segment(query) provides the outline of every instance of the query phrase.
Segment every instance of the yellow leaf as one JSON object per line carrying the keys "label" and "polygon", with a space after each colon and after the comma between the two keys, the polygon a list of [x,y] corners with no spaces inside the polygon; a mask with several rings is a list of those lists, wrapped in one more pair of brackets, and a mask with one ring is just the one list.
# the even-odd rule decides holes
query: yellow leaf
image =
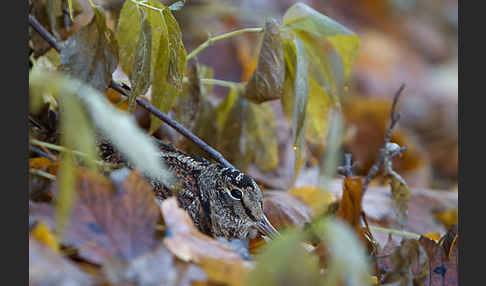
{"label": "yellow leaf", "polygon": [[312,186],[305,186],[301,187],[295,187],[289,190],[289,193],[297,197],[309,205],[312,209],[315,215],[319,215],[326,210],[329,204],[335,201],[335,197],[330,193],[318,187]]}
{"label": "yellow leaf", "polygon": [[43,221],[39,221],[35,226],[31,233],[32,236],[46,245],[51,249],[56,252],[59,252],[59,244],[54,234],[51,232]]}
{"label": "yellow leaf", "polygon": [[437,243],[439,242],[440,238],[440,237],[439,233],[435,232],[431,233],[428,233],[424,235],[426,237],[436,242]]}

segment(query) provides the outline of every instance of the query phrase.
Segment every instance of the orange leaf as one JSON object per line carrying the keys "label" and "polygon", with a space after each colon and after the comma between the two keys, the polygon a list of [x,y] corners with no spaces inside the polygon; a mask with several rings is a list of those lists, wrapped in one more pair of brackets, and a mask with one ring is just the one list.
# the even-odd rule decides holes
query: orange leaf
{"label": "orange leaf", "polygon": [[341,201],[338,209],[337,216],[345,221],[355,229],[360,227],[360,220],[362,209],[362,197],[363,195],[362,182],[361,178],[357,177],[347,177],[343,183],[343,192]]}

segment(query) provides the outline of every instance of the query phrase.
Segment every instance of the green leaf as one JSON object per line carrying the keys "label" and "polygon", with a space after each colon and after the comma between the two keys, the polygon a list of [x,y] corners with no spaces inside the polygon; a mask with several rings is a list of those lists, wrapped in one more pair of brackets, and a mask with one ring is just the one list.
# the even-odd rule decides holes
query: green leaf
{"label": "green leaf", "polygon": [[[131,78],[133,65],[138,43],[135,39],[139,39],[140,37],[142,19],[144,14],[146,15],[146,19],[151,27],[151,33],[152,37],[151,41],[151,79],[153,76],[157,57],[153,55],[157,55],[159,48],[159,42],[162,36],[167,37],[165,21],[163,15],[159,12],[152,9],[148,9],[142,6],[138,6],[131,0],[125,2],[121,10],[116,35],[119,46],[120,64],[124,72]],[[165,8],[160,2],[153,0],[149,0],[145,2],[145,4],[161,9]]]}
{"label": "green leaf", "polygon": [[245,170],[251,162],[255,162],[258,167],[264,171],[268,171],[274,168],[278,165],[278,144],[275,126],[275,116],[270,105],[265,103],[261,104],[255,104],[250,102],[238,93],[237,89],[232,89],[224,101],[220,103],[216,110],[217,134],[217,146],[221,153],[239,169]]}
{"label": "green leaf", "polygon": [[305,137],[306,112],[309,95],[308,62],[307,62],[306,53],[303,46],[298,38],[294,38],[296,61],[294,83],[294,97],[292,129],[293,146],[295,157],[294,179],[296,178],[304,162]]}
{"label": "green leaf", "polygon": [[325,88],[327,93],[333,98],[341,96],[345,83],[349,78],[352,68],[359,46],[359,39],[355,33],[328,17],[301,3],[297,3],[287,10],[283,18],[284,24],[284,30],[290,31],[299,37],[303,43],[309,55],[311,64],[310,68],[312,75],[319,84]]}
{"label": "green leaf", "polygon": [[248,106],[248,111],[245,128],[246,134],[245,134],[247,143],[246,144],[247,149],[246,154],[252,155],[252,160],[262,171],[266,172],[277,167],[279,162],[278,151],[278,142],[276,132],[276,119],[270,104],[266,103],[260,104],[259,105],[250,103]]}
{"label": "green leaf", "polygon": [[284,53],[278,25],[276,21],[270,18],[265,25],[265,30],[259,56],[257,68],[256,69],[246,86],[244,96],[248,99],[254,102],[259,103],[269,100],[280,98],[282,96],[285,77],[285,64]]}
{"label": "green leaf", "polygon": [[[163,11],[164,21],[162,31],[166,36],[161,38],[159,45],[159,49],[157,53],[157,59],[154,73],[152,93],[152,104],[163,112],[167,113],[172,107],[177,97],[182,90],[182,84],[183,74],[186,64],[186,52],[182,42],[182,37],[180,29],[177,22],[168,8]],[[161,123],[160,119],[152,115],[151,120],[150,132],[154,132],[160,127]]]}
{"label": "green leaf", "polygon": [[150,72],[151,66],[151,55],[152,33],[151,25],[146,16],[146,12],[142,10],[143,15],[141,19],[142,22],[135,52],[133,63],[131,78],[130,80],[132,89],[128,102],[128,107],[130,112],[134,111],[137,96],[145,94],[148,90],[151,83],[151,76]]}
{"label": "green leaf", "polygon": [[83,81],[100,90],[104,91],[109,85],[111,81],[113,72],[118,64],[118,47],[113,32],[107,28],[106,23],[105,16],[102,8],[95,6],[93,10],[95,14],[92,21],[86,26],[82,28],[67,40],[61,51],[61,64],[60,69],[70,75]]}
{"label": "green leaf", "polygon": [[257,266],[249,274],[247,285],[266,285],[270,286],[283,285],[327,285],[322,283],[322,276],[320,273],[317,257],[307,251],[301,244],[303,237],[302,232],[295,231],[291,231],[270,242],[261,253],[257,257]]}

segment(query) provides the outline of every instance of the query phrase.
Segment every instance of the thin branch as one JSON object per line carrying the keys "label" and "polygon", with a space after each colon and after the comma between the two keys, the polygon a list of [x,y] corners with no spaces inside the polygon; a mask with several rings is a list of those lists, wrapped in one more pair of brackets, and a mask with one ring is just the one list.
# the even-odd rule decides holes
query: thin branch
{"label": "thin branch", "polygon": [[[150,103],[142,98],[137,96],[136,100],[139,105],[157,117],[180,133],[197,145],[202,149],[208,153],[211,157],[222,164],[226,167],[236,168],[230,163],[217,151],[176,121],[172,119],[167,115],[159,110]],[[124,96],[128,96],[129,92],[120,85],[113,80],[110,85],[112,89],[117,91]]]}
{"label": "thin branch", "polygon": [[263,28],[259,27],[257,28],[246,28],[230,32],[220,35],[208,38],[204,43],[199,46],[189,54],[186,58],[188,61],[199,53],[206,48],[210,46],[215,42],[221,40],[233,37],[237,35],[249,32],[258,32],[258,33],[263,31]]}
{"label": "thin branch", "polygon": [[35,17],[29,14],[29,23],[42,37],[43,38],[55,49],[59,52],[61,51],[62,47],[57,41],[55,37],[53,36],[39,23]]}
{"label": "thin branch", "polygon": [[[214,159],[227,167],[235,168],[232,164],[227,161],[220,153],[203,141],[176,121],[172,119],[167,115],[156,108],[150,103],[139,97],[137,97],[135,102],[170,126],[193,142],[210,155]],[[61,47],[55,39],[33,16],[29,15],[29,22],[32,27],[52,46],[60,53]],[[110,83],[110,87],[128,98],[129,92],[123,88],[120,84],[112,80]]]}
{"label": "thin branch", "polygon": [[391,122],[388,128],[385,133],[383,143],[381,149],[380,147],[380,152],[375,162],[370,169],[367,175],[363,184],[363,194],[365,193],[372,179],[374,179],[378,173],[385,160],[386,152],[386,147],[390,140],[391,139],[392,131],[395,126],[400,118],[400,113],[396,113],[396,106],[399,98],[406,85],[402,84],[396,93],[395,93],[391,109],[390,118]]}
{"label": "thin branch", "polygon": [[[30,142],[33,145],[43,147],[60,152],[64,152],[71,151],[71,150],[62,146],[57,145],[46,142],[40,141],[36,139],[31,139]],[[109,168],[115,167],[115,165],[103,161],[93,160],[97,165],[105,167],[111,167]],[[77,156],[83,158],[87,158],[88,154],[79,151],[73,150],[72,149],[72,153]]]}

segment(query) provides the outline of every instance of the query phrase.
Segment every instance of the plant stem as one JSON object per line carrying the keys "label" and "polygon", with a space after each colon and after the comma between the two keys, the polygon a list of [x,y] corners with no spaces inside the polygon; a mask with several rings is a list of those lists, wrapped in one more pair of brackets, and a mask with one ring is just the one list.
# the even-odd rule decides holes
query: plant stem
{"label": "plant stem", "polygon": [[217,85],[229,88],[237,88],[235,89],[241,88],[243,87],[245,83],[235,82],[221,80],[208,78],[201,78],[200,81],[202,84],[209,85]]}
{"label": "plant stem", "polygon": [[259,27],[255,28],[246,28],[230,32],[220,35],[208,38],[208,39],[194,50],[186,57],[187,61],[194,57],[203,50],[211,45],[215,42],[221,40],[233,37],[237,35],[249,32],[258,32],[258,33],[263,31],[263,28]]}
{"label": "plant stem", "polygon": [[29,173],[43,177],[48,179],[51,180],[55,181],[57,177],[49,173],[43,171],[39,169],[35,169],[31,168],[29,169]]}
{"label": "plant stem", "polygon": [[[37,140],[38,139],[32,139],[31,138],[30,143],[34,145],[47,148],[53,150],[61,152],[65,152],[70,151],[69,149],[62,146],[57,145]],[[101,161],[95,160],[93,161],[100,166],[112,167],[113,165],[109,163]],[[87,158],[88,156],[87,154],[79,151],[73,150],[72,149],[72,153],[80,157]]]}
{"label": "plant stem", "polygon": [[402,236],[409,237],[415,239],[420,239],[421,235],[414,233],[403,231],[385,228],[377,226],[369,226],[370,230],[378,231],[388,233],[397,235]]}
{"label": "plant stem", "polygon": [[165,8],[161,9],[162,8],[157,8],[142,2],[139,2],[135,0],[129,0],[132,2],[136,5],[139,5],[159,12],[162,13]]}

